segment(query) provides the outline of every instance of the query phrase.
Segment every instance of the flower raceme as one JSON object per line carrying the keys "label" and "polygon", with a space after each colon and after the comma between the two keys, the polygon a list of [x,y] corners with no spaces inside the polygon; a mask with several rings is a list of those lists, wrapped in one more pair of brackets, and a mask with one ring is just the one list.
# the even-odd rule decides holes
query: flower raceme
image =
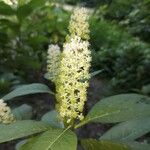
{"label": "flower raceme", "polygon": [[58,74],[60,61],[60,56],[61,52],[60,51],[60,47],[57,45],[49,45],[47,60],[47,70],[48,78],[53,82],[55,82],[55,80]]}
{"label": "flower raceme", "polygon": [[83,112],[84,105],[87,98],[87,89],[89,84],[88,81],[89,77],[90,79],[89,71],[91,59],[91,53],[89,49],[89,43],[87,40],[89,37],[88,32],[89,34],[89,30],[88,28],[89,26],[87,21],[88,17],[86,9],[82,8],[81,9],[77,8],[71,17],[71,19],[69,27],[70,34],[67,38],[66,42],[63,46],[63,51],[61,55],[61,59],[60,63],[58,76],[56,78],[56,95],[57,103],[56,108],[58,111],[61,117],[65,122],[69,124],[75,120],[77,119],[81,121],[84,117],[82,112]]}
{"label": "flower raceme", "polygon": [[69,28],[70,36],[74,36],[76,35],[85,40],[88,40],[89,38],[89,33],[90,33],[89,29],[89,25],[88,21],[89,17],[87,14],[88,14],[88,10],[84,8],[76,8],[74,11],[69,24]]}
{"label": "flower raceme", "polygon": [[6,124],[14,122],[15,119],[14,118],[13,113],[12,115],[11,110],[4,101],[5,100],[0,99],[0,123],[2,123]]}
{"label": "flower raceme", "polygon": [[64,50],[62,56],[63,57],[61,61],[60,68],[60,73],[58,76],[56,83],[56,92],[57,92],[56,96],[58,103],[57,108],[59,112],[61,117],[66,120],[67,120],[68,123],[73,120],[76,119],[82,120],[83,119],[83,115],[82,113],[86,99],[87,88],[88,86],[88,81],[83,79],[89,79],[90,76],[89,73],[90,62],[91,60],[89,48],[89,43],[86,41],[82,41],[80,37],[76,36],[75,37],[71,39],[69,43],[64,44]]}

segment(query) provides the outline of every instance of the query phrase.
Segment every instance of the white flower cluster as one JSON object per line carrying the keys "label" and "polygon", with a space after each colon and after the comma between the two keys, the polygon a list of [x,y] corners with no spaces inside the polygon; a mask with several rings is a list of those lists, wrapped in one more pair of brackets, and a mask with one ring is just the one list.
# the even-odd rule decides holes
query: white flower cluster
{"label": "white flower cluster", "polygon": [[72,36],[76,35],[86,40],[89,39],[89,24],[87,20],[89,19],[89,16],[86,14],[88,14],[88,10],[84,8],[76,8],[74,11],[72,16],[71,17],[71,18],[69,26],[69,31],[71,35]]}
{"label": "white flower cluster", "polygon": [[17,5],[18,4],[18,0],[3,0],[6,4],[11,5]]}
{"label": "white flower cluster", "polygon": [[63,52],[60,52],[60,48],[56,45],[50,45],[49,49],[48,50],[47,67],[48,77],[55,83],[56,87],[56,95],[57,103],[56,108],[58,111],[62,120],[63,120],[65,124],[69,124],[73,123],[77,118],[77,120],[81,120],[84,118],[83,113],[84,106],[85,102],[87,99],[87,89],[89,85],[88,80],[90,77],[89,71],[91,59],[91,53],[89,49],[89,41],[88,43],[89,35],[89,29],[88,18],[87,10],[84,8],[79,8],[75,9],[71,18],[69,29],[70,34],[68,35],[66,39],[67,39],[63,46]]}
{"label": "white flower cluster", "polygon": [[6,124],[14,122],[15,119],[14,118],[13,113],[12,115],[11,110],[4,101],[5,100],[0,99],[0,123],[2,123]]}
{"label": "white flower cluster", "polygon": [[53,82],[55,82],[55,80],[58,74],[60,61],[60,56],[61,52],[60,51],[60,47],[57,45],[49,45],[47,60],[47,70],[48,78]]}
{"label": "white flower cluster", "polygon": [[58,103],[57,109],[59,110],[60,114],[61,117],[66,119],[68,124],[71,120],[77,119],[81,120],[84,118],[82,112],[83,112],[84,104],[87,98],[86,99],[87,89],[88,85],[89,85],[87,80],[84,80],[85,78],[88,79],[90,78],[89,71],[91,59],[89,48],[89,42],[87,41],[83,41],[80,37],[76,36],[75,37],[71,39],[69,43],[64,44],[63,59],[62,57],[60,68],[60,73],[58,77],[56,89],[57,92],[56,97],[58,101],[59,105]]}

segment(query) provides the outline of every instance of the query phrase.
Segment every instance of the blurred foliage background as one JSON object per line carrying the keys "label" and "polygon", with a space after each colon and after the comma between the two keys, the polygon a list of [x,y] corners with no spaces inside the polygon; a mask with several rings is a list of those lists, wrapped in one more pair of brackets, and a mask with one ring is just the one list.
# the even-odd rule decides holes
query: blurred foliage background
{"label": "blurred foliage background", "polygon": [[107,80],[110,87],[108,95],[130,92],[135,92],[149,94],[150,90],[150,33],[150,0],[87,0],[34,0],[29,1],[23,0],[18,0],[17,5],[14,0],[14,5],[9,5],[3,2],[7,0],[0,0],[0,88],[1,94],[6,93],[18,85],[33,82],[38,82],[45,72],[46,68],[46,61],[47,49],[49,44],[59,44],[61,47],[65,39],[67,32],[67,28],[71,11],[76,6],[87,6],[91,12],[90,22],[91,38],[90,40],[93,60],[92,63],[91,72],[94,71],[104,69],[103,73],[98,75],[98,78],[102,80]]}

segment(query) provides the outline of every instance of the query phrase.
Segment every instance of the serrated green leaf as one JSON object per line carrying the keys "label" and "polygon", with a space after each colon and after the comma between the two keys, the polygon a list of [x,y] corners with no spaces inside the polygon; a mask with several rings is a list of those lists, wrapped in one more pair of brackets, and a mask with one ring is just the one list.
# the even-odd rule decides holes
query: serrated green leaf
{"label": "serrated green leaf", "polygon": [[87,123],[92,122],[110,123],[114,123],[126,121],[134,119],[142,118],[147,117],[150,115],[150,99],[149,97],[137,94],[119,94],[121,95],[110,96],[112,97],[105,98],[101,100],[93,106],[91,110],[82,122],[75,126],[77,127],[74,128],[77,128]]}
{"label": "serrated green leaf", "polygon": [[6,101],[16,97],[27,95],[32,94],[41,93],[45,93],[54,94],[46,85],[39,83],[34,83],[32,84],[24,85],[17,88],[8,94],[3,97],[2,99],[4,99]]}
{"label": "serrated green leaf", "polygon": [[31,119],[33,114],[32,111],[33,110],[31,106],[26,104],[24,104],[12,110],[13,115],[14,115],[16,120],[24,120]]}
{"label": "serrated green leaf", "polygon": [[8,125],[4,124],[0,124],[0,143],[1,143],[5,142],[10,141],[24,137],[38,133],[40,133],[44,131],[46,131],[51,128],[50,127],[48,124],[38,121],[26,120],[22,121],[17,121],[13,123]]}
{"label": "serrated green leaf", "polygon": [[138,138],[144,135],[149,132],[150,132],[150,117],[148,118],[141,119],[135,120],[133,120],[121,123],[117,125],[116,125],[109,130],[102,136],[99,138],[102,140],[116,140],[131,141],[131,140],[133,141]]}
{"label": "serrated green leaf", "polygon": [[51,125],[52,127],[63,128],[64,128],[64,126],[63,122],[59,119],[59,115],[58,112],[55,111],[55,110],[51,110],[53,111],[50,111],[43,115],[42,120],[41,118],[42,121],[47,123]]}
{"label": "serrated green leaf", "polygon": [[25,144],[21,147],[21,150],[76,150],[77,148],[77,139],[75,134],[67,128],[68,129],[63,130],[61,129],[52,129],[44,133],[43,134],[31,139]]}
{"label": "serrated green leaf", "polygon": [[10,6],[5,3],[1,1],[0,2],[0,15],[14,15],[15,13],[15,12]]}
{"label": "serrated green leaf", "polygon": [[87,140],[82,140],[81,143],[85,150],[132,150],[129,148],[130,147],[124,144],[117,143],[110,141],[99,141],[92,139],[85,139]]}

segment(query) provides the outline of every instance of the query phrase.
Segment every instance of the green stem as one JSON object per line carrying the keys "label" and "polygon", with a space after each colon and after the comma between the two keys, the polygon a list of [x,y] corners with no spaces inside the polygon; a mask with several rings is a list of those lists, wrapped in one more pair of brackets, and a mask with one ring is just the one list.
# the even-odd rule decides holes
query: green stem
{"label": "green stem", "polygon": [[70,123],[67,123],[67,119],[65,118],[63,122],[64,122],[64,124],[65,128],[72,127],[73,129],[74,124],[74,120],[71,120]]}
{"label": "green stem", "polygon": [[75,125],[74,129],[80,128],[81,127],[86,124],[85,120],[84,122],[80,122],[79,124]]}

